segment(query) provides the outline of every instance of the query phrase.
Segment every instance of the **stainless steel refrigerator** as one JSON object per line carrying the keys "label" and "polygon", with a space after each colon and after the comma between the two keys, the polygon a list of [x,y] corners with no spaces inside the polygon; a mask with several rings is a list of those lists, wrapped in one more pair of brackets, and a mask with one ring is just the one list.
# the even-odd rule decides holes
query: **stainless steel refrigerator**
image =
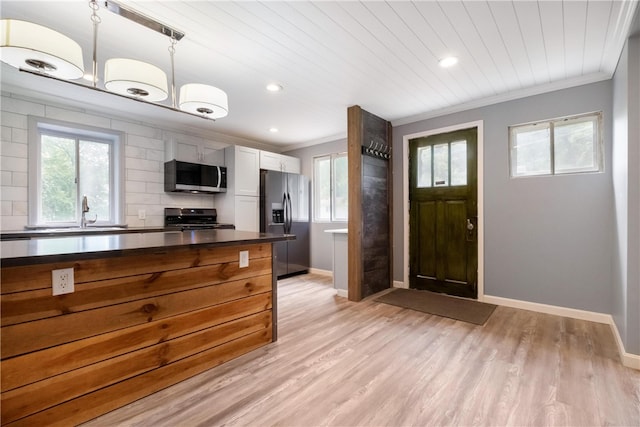
{"label": "stainless steel refrigerator", "polygon": [[310,188],[309,179],[302,175],[266,170],[261,170],[260,177],[260,231],[264,232],[294,234],[297,239],[283,242],[276,242],[274,246],[276,259],[276,273],[279,278],[308,272],[310,260],[310,214],[309,210],[310,202]]}

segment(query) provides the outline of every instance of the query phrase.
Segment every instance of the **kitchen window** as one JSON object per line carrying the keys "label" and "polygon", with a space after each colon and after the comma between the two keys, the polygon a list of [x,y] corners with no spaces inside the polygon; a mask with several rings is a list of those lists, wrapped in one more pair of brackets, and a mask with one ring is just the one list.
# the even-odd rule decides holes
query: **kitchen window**
{"label": "kitchen window", "polygon": [[346,152],[315,157],[313,166],[314,172],[313,186],[314,202],[314,220],[317,222],[342,222],[347,221],[348,215],[348,165]]}
{"label": "kitchen window", "polygon": [[601,128],[602,112],[574,116],[514,126],[509,126],[510,169],[512,177],[567,174],[590,172],[601,172],[603,163]]}
{"label": "kitchen window", "polygon": [[30,126],[30,174],[29,213],[30,225],[59,227],[80,225],[82,199],[86,194],[90,211],[85,215],[89,221],[97,217],[96,225],[114,225],[122,222],[122,175],[121,171],[122,159],[121,139],[120,134],[109,130],[99,130],[40,119],[32,119]]}

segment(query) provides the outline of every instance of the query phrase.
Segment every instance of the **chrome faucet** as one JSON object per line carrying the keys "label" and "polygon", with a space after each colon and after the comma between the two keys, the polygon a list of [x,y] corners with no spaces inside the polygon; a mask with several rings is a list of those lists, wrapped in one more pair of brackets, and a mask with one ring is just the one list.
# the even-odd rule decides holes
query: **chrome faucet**
{"label": "chrome faucet", "polygon": [[85,215],[90,209],[88,205],[87,197],[85,194],[82,199],[82,211],[80,224],[81,228],[86,228],[87,224],[92,224],[96,222],[97,220],[97,214],[94,220],[87,220],[85,216]]}

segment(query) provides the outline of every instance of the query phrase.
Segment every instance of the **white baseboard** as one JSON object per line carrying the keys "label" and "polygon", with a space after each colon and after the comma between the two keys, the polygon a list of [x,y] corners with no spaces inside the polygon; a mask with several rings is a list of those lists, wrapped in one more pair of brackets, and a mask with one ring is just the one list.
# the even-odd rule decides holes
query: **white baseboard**
{"label": "white baseboard", "polygon": [[631,353],[627,353],[624,347],[624,344],[620,335],[617,327],[615,323],[612,318],[611,328],[619,350],[620,355],[623,365],[640,371],[640,355],[633,354]]}
{"label": "white baseboard", "polygon": [[326,276],[332,276],[333,274],[334,273],[330,270],[326,270],[314,268],[309,268],[308,271],[312,274],[316,274]]}
{"label": "white baseboard", "polygon": [[618,348],[621,360],[624,366],[640,370],[640,355],[631,354],[626,352],[624,345],[612,316],[608,314],[575,309],[512,299],[487,295],[484,295],[482,301],[488,303],[504,306],[560,316],[606,324],[610,325]]}
{"label": "white baseboard", "polygon": [[506,298],[487,295],[484,295],[482,301],[488,303],[516,308],[537,312],[590,321],[600,323],[609,324],[613,323],[611,315],[603,313],[593,312],[544,304]]}
{"label": "white baseboard", "polygon": [[396,288],[398,288],[409,289],[409,288],[408,284],[404,284],[406,283],[402,281],[395,281],[394,279],[393,283],[393,287]]}
{"label": "white baseboard", "polygon": [[348,298],[348,291],[346,290],[340,289],[336,289],[336,294],[341,297]]}

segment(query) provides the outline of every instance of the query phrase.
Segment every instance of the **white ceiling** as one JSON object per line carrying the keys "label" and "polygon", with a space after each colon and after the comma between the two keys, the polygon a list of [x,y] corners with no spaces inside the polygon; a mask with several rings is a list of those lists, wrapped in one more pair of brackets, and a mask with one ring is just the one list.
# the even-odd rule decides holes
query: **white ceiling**
{"label": "white ceiling", "polygon": [[[85,89],[29,75],[2,64],[2,90],[43,92],[78,103],[90,103],[89,110],[104,109],[183,127],[199,128],[286,148],[346,137],[346,108],[356,104],[396,125],[459,109],[610,78],[614,71],[638,2],[632,1],[297,1],[230,2],[224,1],[119,1],[187,34],[176,46],[176,86],[191,82],[211,84],[228,92],[230,114],[214,123],[156,108],[142,108],[139,103],[91,94]],[[131,57],[152,63],[169,72],[168,38],[101,8],[97,59],[101,75],[104,61],[111,57]],[[88,1],[1,1],[1,17],[21,19],[44,25],[68,35],[82,45],[86,70],[91,70],[92,30]],[[448,55],[459,56],[459,65],[443,70],[437,60]],[[272,81],[284,85],[284,91],[276,94],[266,92],[265,86]],[[280,129],[278,133],[268,132],[274,126]]]}

